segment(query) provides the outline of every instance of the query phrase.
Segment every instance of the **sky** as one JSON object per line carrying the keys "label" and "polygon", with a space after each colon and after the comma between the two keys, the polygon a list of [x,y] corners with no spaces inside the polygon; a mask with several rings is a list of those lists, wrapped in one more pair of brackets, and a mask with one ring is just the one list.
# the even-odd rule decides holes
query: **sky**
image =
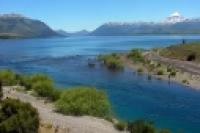
{"label": "sky", "polygon": [[0,0],[0,14],[9,13],[15,13],[23,15],[31,18],[38,19],[48,24],[51,28],[56,29],[62,29],[68,31],[78,31],[84,29],[93,30],[104,23],[109,22],[123,22],[146,21],[159,21],[164,19],[168,16],[174,12],[179,11],[184,17],[191,18],[200,17],[200,0]]}

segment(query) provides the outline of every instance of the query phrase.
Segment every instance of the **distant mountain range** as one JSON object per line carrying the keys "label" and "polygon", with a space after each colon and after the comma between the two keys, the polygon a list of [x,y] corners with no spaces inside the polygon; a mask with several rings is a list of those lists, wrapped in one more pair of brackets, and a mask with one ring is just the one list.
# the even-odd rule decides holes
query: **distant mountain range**
{"label": "distant mountain range", "polygon": [[150,34],[200,34],[200,19],[187,19],[179,14],[180,13],[176,12],[171,15],[165,20],[161,22],[143,22],[123,23],[107,23],[102,25],[92,32],[91,31],[90,35],[97,36],[129,36],[133,35]]}
{"label": "distant mountain range", "polygon": [[67,32],[63,30],[57,30],[56,32],[61,35],[66,36],[85,36],[89,35],[90,32],[86,30],[83,30],[75,32]]}
{"label": "distant mountain range", "polygon": [[22,16],[17,14],[3,14],[5,15],[0,15],[0,38],[37,38],[52,37],[57,36],[61,36],[56,32],[54,31],[48,26],[43,22],[25,17]]}
{"label": "distant mountain range", "polygon": [[45,23],[38,20],[31,19],[17,14],[8,14],[0,15],[0,38],[44,38],[48,37],[67,36],[88,36],[86,35],[93,36],[123,36],[142,35],[147,34],[145,35],[154,34],[200,34],[200,19],[188,19],[184,17],[177,12],[175,12],[165,19],[164,21],[160,22],[144,22],[122,23],[107,23],[102,25],[93,31],[90,32],[86,30],[71,33],[63,30],[54,31],[47,25]]}

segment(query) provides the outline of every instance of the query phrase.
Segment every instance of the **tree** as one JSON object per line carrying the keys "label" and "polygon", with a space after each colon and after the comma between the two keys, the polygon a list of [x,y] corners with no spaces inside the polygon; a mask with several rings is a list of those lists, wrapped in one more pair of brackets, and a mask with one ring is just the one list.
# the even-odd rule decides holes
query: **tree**
{"label": "tree", "polygon": [[0,109],[0,133],[36,133],[38,132],[39,124],[39,116],[37,110],[30,105],[29,103],[25,103],[21,102],[18,100],[11,99],[7,99],[3,101]]}

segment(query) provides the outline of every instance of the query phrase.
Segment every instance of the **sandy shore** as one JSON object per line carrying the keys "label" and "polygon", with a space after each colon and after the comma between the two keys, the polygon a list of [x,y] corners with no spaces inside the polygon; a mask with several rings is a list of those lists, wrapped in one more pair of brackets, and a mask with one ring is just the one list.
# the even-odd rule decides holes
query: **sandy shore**
{"label": "sandy shore", "polygon": [[[176,76],[174,77],[171,76],[170,78],[170,82],[176,82],[195,89],[200,90],[200,66],[190,62],[181,61],[172,59],[164,58],[157,55],[153,54],[149,52],[146,52],[142,54],[144,54],[145,58],[147,58],[153,62],[154,64],[158,64],[158,63],[162,64],[162,69],[164,72],[164,74],[162,75],[158,75],[154,73],[150,73],[150,75],[154,77],[159,79],[168,80],[169,82],[169,73],[165,70],[167,70],[167,66],[174,66],[172,67],[176,68]],[[133,61],[127,58],[126,54],[120,54],[120,57],[124,64],[126,66],[136,71],[140,68],[144,69],[143,70],[143,73],[148,74],[149,74],[148,71],[144,65],[139,63],[133,63]],[[187,83],[182,82],[185,80]]]}
{"label": "sandy shore", "polygon": [[79,117],[69,116],[65,116],[61,114],[54,112],[54,108],[53,104],[49,103],[45,103],[45,101],[32,96],[23,92],[16,91],[15,87],[3,87],[4,97],[9,97],[18,99],[25,102],[31,103],[32,106],[38,109],[38,110],[42,125],[40,128],[40,133],[121,133],[113,127],[113,124],[103,119],[87,116]]}

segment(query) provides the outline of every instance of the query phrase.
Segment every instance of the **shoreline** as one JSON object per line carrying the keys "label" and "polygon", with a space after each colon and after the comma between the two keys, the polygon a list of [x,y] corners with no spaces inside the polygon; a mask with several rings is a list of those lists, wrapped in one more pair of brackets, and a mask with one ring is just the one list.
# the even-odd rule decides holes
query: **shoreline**
{"label": "shoreline", "polygon": [[[200,90],[200,75],[191,73],[180,69],[176,67],[172,66],[176,69],[176,76],[172,77],[171,75],[170,80],[170,81],[169,80],[168,73],[166,72],[162,75],[158,75],[154,73],[149,73],[147,69],[144,65],[145,64],[135,63],[130,59],[127,58],[127,53],[121,53],[123,54],[119,54],[121,60],[125,66],[139,73],[143,73],[150,76],[158,79],[165,80],[171,82],[174,82],[191,88],[192,89],[196,90]],[[164,65],[164,63],[160,61],[156,61],[151,59],[146,55],[150,53],[148,52],[144,52],[142,53],[146,59],[150,59],[154,64],[160,64],[162,65],[162,69],[167,69],[167,65],[172,65],[170,63],[167,64],[166,62]],[[140,69],[144,70],[142,72],[138,72],[139,70]],[[186,81],[185,82],[185,83],[182,82]]]}
{"label": "shoreline", "polygon": [[[9,98],[19,99],[19,100],[24,102],[29,103],[38,110],[39,115],[41,124],[40,126],[39,133],[47,133],[45,132],[52,133],[80,133],[80,131],[89,133],[93,132],[94,133],[100,133],[104,132],[109,133],[126,133],[126,131],[119,131],[115,129],[114,124],[102,118],[95,117],[89,116],[81,116],[79,117],[75,116],[65,115],[55,112],[55,108],[53,104],[45,101],[45,99],[40,98],[32,96],[29,92],[24,92],[23,87],[19,86],[4,86],[3,88],[4,98],[11,97]],[[21,92],[17,89],[22,89]]]}

